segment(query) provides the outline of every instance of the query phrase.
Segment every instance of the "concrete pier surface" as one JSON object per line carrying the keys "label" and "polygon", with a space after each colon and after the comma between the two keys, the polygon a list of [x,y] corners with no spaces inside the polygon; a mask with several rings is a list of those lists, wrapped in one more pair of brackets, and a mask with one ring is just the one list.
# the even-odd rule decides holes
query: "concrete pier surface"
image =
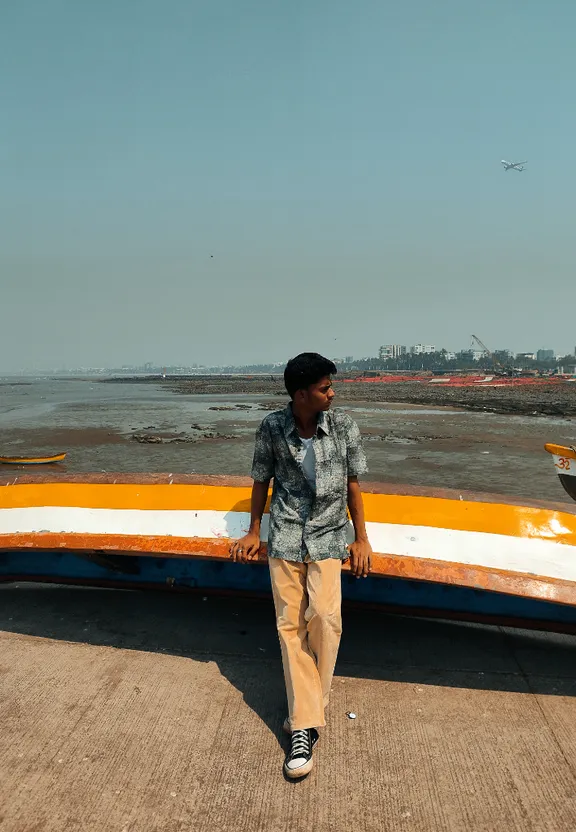
{"label": "concrete pier surface", "polygon": [[281,772],[287,742],[280,729],[285,715],[283,682],[271,602],[236,598],[19,584],[0,586],[0,825],[1,832],[205,832],[345,832],[412,830],[424,832],[567,832],[576,828],[576,636],[387,615],[375,611],[345,610],[342,648],[333,687],[328,724],[316,749],[314,771],[302,782],[287,782]]}

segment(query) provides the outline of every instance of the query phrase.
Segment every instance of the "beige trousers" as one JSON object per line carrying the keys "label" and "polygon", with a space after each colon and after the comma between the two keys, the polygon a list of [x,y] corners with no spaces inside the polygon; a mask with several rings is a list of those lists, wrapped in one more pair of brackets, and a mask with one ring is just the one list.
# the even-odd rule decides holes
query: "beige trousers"
{"label": "beige trousers", "polygon": [[269,557],[269,564],[286,687],[291,730],[323,727],[325,723],[324,710],[328,703],[342,629],[341,610],[341,560],[332,558],[316,562],[293,562]]}

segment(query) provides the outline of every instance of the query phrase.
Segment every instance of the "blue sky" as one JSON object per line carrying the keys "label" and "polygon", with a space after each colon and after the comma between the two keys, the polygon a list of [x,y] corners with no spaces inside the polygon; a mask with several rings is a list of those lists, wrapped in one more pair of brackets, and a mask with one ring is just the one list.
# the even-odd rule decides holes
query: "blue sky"
{"label": "blue sky", "polygon": [[[4,315],[0,335],[0,368],[188,362],[215,363],[283,360],[306,348],[332,355],[375,355],[380,343],[432,343],[452,350],[469,346],[474,331],[492,348],[574,350],[576,334],[569,322],[576,297],[573,248],[576,110],[574,106],[576,5],[566,0],[466,3],[461,0],[389,2],[238,0],[79,3],[68,0],[22,0],[3,9],[0,39],[0,103],[3,115],[0,272]],[[502,172],[500,158],[529,159],[525,173]]]}

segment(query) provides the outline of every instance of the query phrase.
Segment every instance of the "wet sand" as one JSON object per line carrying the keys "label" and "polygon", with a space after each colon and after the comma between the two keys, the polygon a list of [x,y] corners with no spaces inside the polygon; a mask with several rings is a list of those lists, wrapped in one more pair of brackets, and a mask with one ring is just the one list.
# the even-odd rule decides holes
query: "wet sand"
{"label": "wet sand", "polygon": [[[441,383],[399,382],[384,383],[336,380],[334,386],[341,401],[394,402],[428,405],[435,407],[455,407],[467,410],[516,415],[537,416],[576,416],[576,382],[541,383],[521,385],[499,386],[451,387]],[[284,387],[281,377],[260,376],[248,377],[221,377],[213,376],[187,379],[165,379],[160,382],[179,393],[216,393],[224,391],[238,393],[262,393],[270,395],[284,395]]]}
{"label": "wet sand", "polygon": [[[4,385],[0,394],[0,454],[27,455],[69,452],[64,465],[42,466],[42,471],[130,473],[149,472],[249,475],[255,429],[268,410],[284,406],[288,399],[279,379],[272,381],[268,378],[255,380],[216,378],[189,381],[134,380],[103,384],[93,380],[41,380],[27,385]],[[364,438],[371,481],[492,493],[532,499],[546,499],[573,504],[563,490],[543,446],[547,440],[569,445],[576,443],[576,423],[569,418],[498,414],[430,404],[403,403],[365,399],[383,394],[384,385],[339,383],[336,388],[338,403],[358,421]],[[23,471],[5,465],[2,473]],[[364,395],[364,400],[351,398],[352,393]]]}
{"label": "wet sand", "polygon": [[[496,386],[480,385],[472,387],[449,387],[442,383],[402,382],[383,383],[346,381],[336,378],[334,385],[340,401],[394,402],[457,408],[475,411],[517,415],[546,415],[564,417],[576,416],[576,382],[564,381],[555,383],[547,381],[524,385]],[[202,377],[190,378],[150,378],[147,383],[161,384],[168,389],[185,394],[212,394],[227,393],[260,394],[286,396],[281,376],[220,376]],[[142,379],[126,379],[110,379],[114,383],[141,383]]]}

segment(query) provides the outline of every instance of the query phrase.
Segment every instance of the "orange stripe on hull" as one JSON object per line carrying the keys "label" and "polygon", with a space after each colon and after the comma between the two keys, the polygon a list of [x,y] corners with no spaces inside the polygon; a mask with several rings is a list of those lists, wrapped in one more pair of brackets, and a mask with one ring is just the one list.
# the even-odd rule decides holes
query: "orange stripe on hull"
{"label": "orange stripe on hull", "polygon": [[[514,573],[503,570],[407,556],[391,556],[380,554],[373,556],[371,577],[383,576],[461,586],[576,606],[576,582],[544,577]],[[1,536],[2,550],[38,550],[82,552],[91,552],[187,558],[206,558],[228,560],[230,541],[225,539],[212,539],[113,535],[47,534],[16,534]],[[267,562],[266,547],[264,543],[257,561]],[[344,564],[344,571],[349,570],[348,564]]]}
{"label": "orange stripe on hull", "polygon": [[559,445],[553,443],[549,443],[544,446],[546,451],[554,455],[576,460],[576,447],[571,447]]}

